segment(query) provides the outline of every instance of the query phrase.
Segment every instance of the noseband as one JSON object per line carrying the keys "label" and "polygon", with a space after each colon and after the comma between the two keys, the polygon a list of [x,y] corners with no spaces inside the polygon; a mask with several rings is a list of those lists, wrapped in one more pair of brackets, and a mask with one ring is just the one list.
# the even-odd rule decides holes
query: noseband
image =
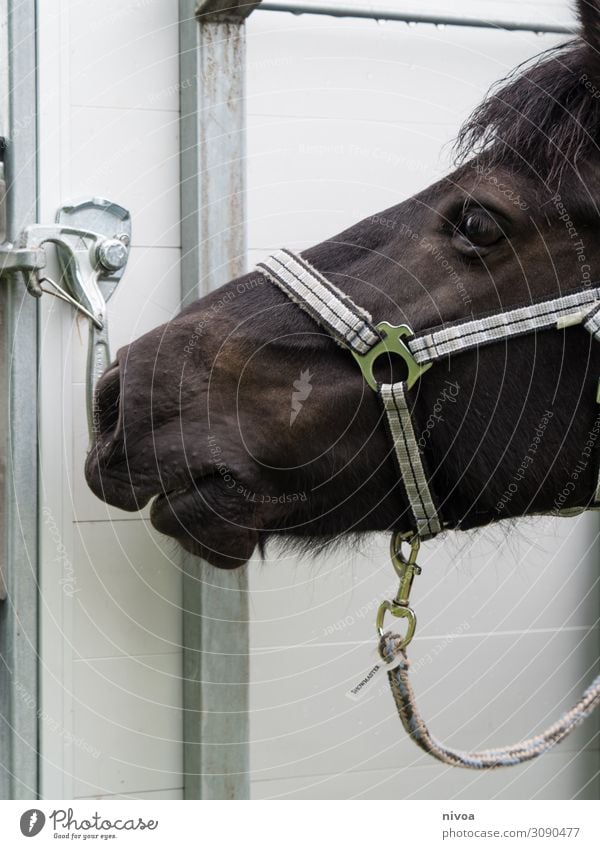
{"label": "noseband", "polygon": [[[517,764],[533,759],[558,743],[587,718],[600,703],[600,675],[587,690],[580,700],[553,725],[535,737],[506,747],[469,753],[448,748],[433,737],[419,714],[409,679],[406,648],[414,633],[417,619],[408,601],[413,577],[421,571],[416,561],[421,540],[432,538],[449,526],[443,519],[431,490],[422,454],[418,447],[406,394],[435,362],[480,346],[552,328],[560,330],[577,325],[582,326],[600,342],[600,288],[591,288],[464,322],[453,322],[415,335],[407,324],[396,326],[384,321],[375,325],[370,314],[356,304],[301,256],[281,249],[256,267],[355,357],[368,386],[381,397],[393,443],[397,464],[410,508],[411,532],[394,534],[391,550],[392,562],[400,580],[399,589],[393,601],[383,601],[377,616],[381,660],[350,693],[358,692],[380,669],[387,672],[399,716],[406,731],[419,746],[437,759],[447,764],[473,769],[495,768]],[[380,356],[400,355],[406,367],[406,378],[399,382],[377,384],[373,366]],[[403,637],[384,631],[383,623],[386,612],[406,620],[406,633]],[[587,509],[600,509],[600,468],[593,503]],[[409,542],[410,553],[405,557],[401,546]],[[574,510],[556,510],[571,516]],[[600,381],[596,401],[600,404]]]}

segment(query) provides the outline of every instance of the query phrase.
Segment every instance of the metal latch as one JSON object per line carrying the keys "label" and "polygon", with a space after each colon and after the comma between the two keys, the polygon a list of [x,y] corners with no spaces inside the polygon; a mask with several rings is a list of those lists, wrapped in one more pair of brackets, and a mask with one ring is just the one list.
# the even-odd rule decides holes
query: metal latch
{"label": "metal latch", "polygon": [[[131,220],[129,212],[117,204],[102,198],[93,198],[74,204],[65,205],[58,210],[55,224],[29,226],[23,231],[16,246],[6,241],[4,198],[0,196],[0,228],[4,240],[0,246],[0,275],[15,273],[22,275],[28,291],[37,298],[46,291],[66,301],[90,320],[90,330],[86,380],[88,426],[91,440],[97,431],[95,416],[95,388],[98,378],[110,363],[110,355],[106,304],[122,277],[128,260],[131,237]],[[60,273],[59,282],[44,274],[47,245],[54,245]],[[44,288],[45,282],[51,289]]]}

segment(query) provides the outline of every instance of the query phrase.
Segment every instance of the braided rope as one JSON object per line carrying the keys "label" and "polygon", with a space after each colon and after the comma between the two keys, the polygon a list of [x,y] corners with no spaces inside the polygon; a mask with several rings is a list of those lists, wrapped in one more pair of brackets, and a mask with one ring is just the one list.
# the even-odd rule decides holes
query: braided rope
{"label": "braided rope", "polygon": [[467,752],[449,748],[432,736],[419,713],[409,678],[410,664],[404,649],[400,648],[402,639],[388,631],[381,639],[380,651],[384,660],[389,663],[401,657],[400,663],[387,673],[398,713],[405,730],[418,746],[437,759],[446,764],[471,769],[492,769],[520,764],[538,757],[563,740],[590,715],[600,703],[600,675],[596,678],[577,703],[563,714],[558,721],[541,733],[529,739],[503,747],[475,752]]}

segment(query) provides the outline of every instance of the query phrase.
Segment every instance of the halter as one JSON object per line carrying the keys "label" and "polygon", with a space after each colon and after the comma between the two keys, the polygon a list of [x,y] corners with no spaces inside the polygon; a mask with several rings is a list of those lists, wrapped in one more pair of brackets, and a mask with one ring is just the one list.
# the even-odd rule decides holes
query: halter
{"label": "halter", "polygon": [[[287,250],[280,250],[258,265],[258,269],[319,324],[342,346],[350,350],[357,362],[367,383],[381,398],[392,437],[398,466],[410,507],[412,532],[422,539],[432,538],[447,527],[433,497],[415,434],[406,394],[433,363],[460,352],[545,329],[562,329],[580,324],[600,342],[600,288],[591,288],[502,312],[490,314],[470,321],[450,323],[416,335],[408,325],[395,326],[383,321],[375,325],[370,314],[358,306],[302,257]],[[391,384],[377,384],[373,370],[375,362],[381,355],[398,354],[404,361],[408,373],[405,380]],[[592,509],[600,508],[600,470]]]}
{"label": "halter", "polygon": [[[368,386],[379,395],[383,404],[411,514],[411,532],[393,534],[391,554],[392,562],[400,580],[400,586],[395,599],[381,603],[377,617],[381,657],[388,675],[400,718],[406,730],[419,746],[444,763],[475,769],[509,766],[538,756],[564,738],[600,704],[600,675],[577,704],[556,723],[537,737],[503,748],[470,753],[449,749],[432,736],[419,715],[408,677],[409,662],[406,656],[406,648],[414,633],[417,619],[408,601],[413,577],[421,571],[416,561],[421,540],[432,538],[447,527],[432,494],[407,401],[407,393],[433,364],[454,354],[503,340],[552,328],[560,330],[577,325],[583,326],[596,341],[600,341],[600,288],[590,288],[468,321],[449,323],[415,335],[408,325],[392,325],[385,320],[375,325],[369,312],[360,307],[300,255],[285,249],[277,252],[256,267],[355,357]],[[407,368],[404,381],[378,384],[374,374],[374,364],[381,355],[399,354]],[[406,621],[406,632],[404,638],[384,631],[384,619],[387,612]],[[588,509],[600,509],[600,468],[593,503]],[[401,546],[408,541],[410,554],[404,557]],[[555,512],[572,515],[574,511],[566,508]],[[596,400],[600,404],[600,380]]]}

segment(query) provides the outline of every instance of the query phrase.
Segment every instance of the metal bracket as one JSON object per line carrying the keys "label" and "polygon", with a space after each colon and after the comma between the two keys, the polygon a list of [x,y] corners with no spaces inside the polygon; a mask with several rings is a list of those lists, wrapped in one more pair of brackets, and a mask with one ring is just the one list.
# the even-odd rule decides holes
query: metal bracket
{"label": "metal bracket", "polygon": [[[91,198],[78,203],[65,205],[58,210],[55,225],[32,225],[24,230],[16,246],[6,241],[0,244],[0,276],[15,273],[22,275],[28,290],[34,297],[39,297],[46,291],[66,301],[90,320],[90,331],[87,366],[87,410],[90,439],[95,435],[95,386],[100,376],[110,363],[110,356],[106,304],[123,275],[128,260],[131,237],[131,220],[129,212],[119,205],[102,198]],[[60,284],[41,273],[46,265],[46,250],[49,245],[54,246],[60,272]],[[0,177],[0,222],[2,215],[5,192],[4,181]],[[42,288],[44,281],[52,287],[52,291]]]}
{"label": "metal bracket", "polygon": [[[415,633],[417,621],[415,611],[409,606],[410,594],[414,578],[421,573],[421,569],[416,562],[420,547],[420,536],[410,533],[394,533],[391,540],[390,553],[392,564],[400,581],[399,588],[393,600],[384,600],[377,611],[376,624],[378,635],[383,638],[385,631],[384,625],[385,615],[389,612],[392,616],[406,620],[406,634],[399,644],[399,648],[405,649],[412,639]],[[409,543],[409,553],[407,557],[403,552],[402,548],[403,543]]]}
{"label": "metal bracket", "polygon": [[261,0],[198,0],[196,7],[196,16],[201,24],[212,23],[231,23],[239,25],[260,5]]}
{"label": "metal bracket", "polygon": [[355,351],[351,351],[360,366],[364,379],[372,390],[377,391],[377,382],[374,375],[374,363],[380,356],[394,354],[399,355],[403,360],[407,369],[407,375],[405,379],[406,386],[409,390],[421,376],[426,371],[431,367],[432,363],[418,364],[404,339],[413,336],[411,328],[406,325],[395,326],[384,320],[376,325],[376,329],[381,333],[382,337],[366,354],[360,354]]}

